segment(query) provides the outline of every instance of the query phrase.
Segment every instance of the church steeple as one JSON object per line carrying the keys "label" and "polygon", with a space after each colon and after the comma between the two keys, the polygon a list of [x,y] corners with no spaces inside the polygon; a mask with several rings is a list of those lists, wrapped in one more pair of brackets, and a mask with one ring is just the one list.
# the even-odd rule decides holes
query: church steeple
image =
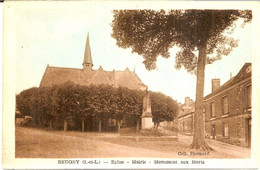
{"label": "church steeple", "polygon": [[83,64],[83,69],[88,68],[92,68],[93,64],[92,59],[90,45],[89,38],[89,34],[88,32],[86,43],[84,56],[84,60],[82,66]]}

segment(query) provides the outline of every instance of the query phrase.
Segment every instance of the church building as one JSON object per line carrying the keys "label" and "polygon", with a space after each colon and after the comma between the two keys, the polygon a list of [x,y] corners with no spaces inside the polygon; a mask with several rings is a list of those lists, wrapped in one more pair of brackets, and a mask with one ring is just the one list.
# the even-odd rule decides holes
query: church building
{"label": "church building", "polygon": [[[50,87],[54,85],[57,85],[65,83],[69,81],[77,84],[85,86],[94,85],[99,85],[103,84],[106,85],[110,85],[114,87],[125,87],[129,89],[136,90],[140,90],[144,91],[148,88],[140,79],[134,71],[130,71],[127,67],[124,71],[115,71],[117,70],[109,71],[104,71],[101,66],[96,70],[93,69],[93,64],[90,46],[89,35],[88,33],[86,42],[84,58],[82,65],[84,65],[82,69],[77,68],[73,68],[55,67],[47,65],[45,72],[40,83],[40,87]],[[87,125],[91,124],[91,127],[82,129],[83,132],[85,130],[90,131],[96,131],[96,123],[92,120],[85,120]],[[111,129],[115,128],[116,124],[116,120],[110,118],[108,125],[110,130]],[[125,123],[121,121],[121,126]],[[106,129],[108,129],[107,125],[104,125]]]}
{"label": "church building", "polygon": [[104,71],[101,66],[96,70],[93,69],[93,64],[90,46],[89,35],[88,33],[86,44],[84,58],[82,65],[84,65],[82,69],[75,68],[71,68],[55,67],[47,65],[45,72],[40,83],[40,87],[51,87],[52,85],[56,85],[64,83],[69,81],[76,84],[88,86],[89,85],[98,85],[102,84],[106,85],[110,85],[114,87],[125,87],[130,89],[139,90],[146,90],[147,86],[142,82],[135,72],[130,71],[127,67],[124,71]]}

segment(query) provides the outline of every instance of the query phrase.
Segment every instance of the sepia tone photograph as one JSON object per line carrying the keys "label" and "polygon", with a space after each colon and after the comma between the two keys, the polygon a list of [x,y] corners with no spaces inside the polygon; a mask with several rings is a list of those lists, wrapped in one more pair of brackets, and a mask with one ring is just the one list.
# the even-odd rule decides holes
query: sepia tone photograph
{"label": "sepia tone photograph", "polygon": [[[12,147],[7,146],[5,136],[11,135],[3,130],[3,160],[7,153],[8,148],[12,148],[14,159],[29,158],[58,160],[56,164],[96,164],[149,165],[162,164],[166,165],[181,164],[205,164],[205,159],[251,159],[253,143],[252,134],[254,118],[252,98],[254,94],[252,77],[253,47],[254,12],[251,7],[226,9],[198,8],[151,7],[121,8],[115,3],[73,2],[28,2],[4,2],[4,14],[13,22],[4,22],[4,27],[13,30],[4,32],[4,63],[11,64],[12,80],[4,76],[4,82],[14,93],[9,96],[12,107],[5,110],[3,120],[8,119],[13,143]],[[2,129],[8,129],[5,122]],[[112,159],[107,162],[101,159]]]}

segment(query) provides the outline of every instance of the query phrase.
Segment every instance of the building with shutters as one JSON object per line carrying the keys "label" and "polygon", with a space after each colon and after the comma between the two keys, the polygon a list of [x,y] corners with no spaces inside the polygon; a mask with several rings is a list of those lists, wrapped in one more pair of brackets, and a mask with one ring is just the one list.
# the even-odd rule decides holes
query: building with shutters
{"label": "building with shutters", "polygon": [[220,85],[220,79],[212,79],[212,93],[204,97],[205,109],[205,133],[206,137],[216,140],[240,146],[249,147],[251,146],[251,106],[252,86],[251,73],[252,75],[251,63],[246,63],[241,69],[237,75],[233,77],[221,86]]}

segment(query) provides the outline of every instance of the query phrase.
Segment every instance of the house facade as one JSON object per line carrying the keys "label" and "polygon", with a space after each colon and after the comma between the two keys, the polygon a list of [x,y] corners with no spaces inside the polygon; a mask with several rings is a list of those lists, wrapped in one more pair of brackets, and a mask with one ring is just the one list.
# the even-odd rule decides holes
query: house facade
{"label": "house facade", "polygon": [[182,134],[188,135],[192,135],[193,134],[194,124],[194,116],[195,106],[195,102],[192,101],[189,97],[185,97],[185,103],[183,104],[179,107],[178,116],[178,132]]}
{"label": "house facade", "polygon": [[252,97],[251,63],[246,63],[241,69],[237,75],[233,77],[228,81],[221,86],[220,85],[220,79],[212,79],[212,93],[204,97],[205,109],[205,134],[207,138],[224,142],[240,146],[249,147],[251,146],[251,95]]}

